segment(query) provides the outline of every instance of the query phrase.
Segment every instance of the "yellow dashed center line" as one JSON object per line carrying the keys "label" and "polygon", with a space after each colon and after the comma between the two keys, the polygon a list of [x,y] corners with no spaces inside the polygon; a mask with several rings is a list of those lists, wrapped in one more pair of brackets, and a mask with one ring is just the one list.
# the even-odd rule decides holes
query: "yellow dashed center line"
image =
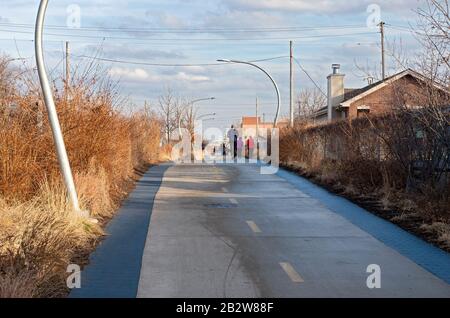
{"label": "yellow dashed center line", "polygon": [[280,263],[279,263],[282,268],[286,273],[288,275],[292,282],[297,283],[303,283],[304,281],[303,279],[293,267],[290,263],[282,262]]}
{"label": "yellow dashed center line", "polygon": [[261,229],[258,227],[254,221],[246,221],[246,222],[251,229],[254,233],[262,233]]}

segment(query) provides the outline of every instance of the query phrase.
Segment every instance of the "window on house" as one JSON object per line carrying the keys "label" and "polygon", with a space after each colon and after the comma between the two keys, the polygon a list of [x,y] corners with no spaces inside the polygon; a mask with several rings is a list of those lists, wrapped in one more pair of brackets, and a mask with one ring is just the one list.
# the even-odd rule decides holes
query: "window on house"
{"label": "window on house", "polygon": [[358,110],[357,115],[357,117],[362,117],[368,115],[370,112],[370,110],[363,109],[365,110]]}
{"label": "window on house", "polygon": [[345,119],[349,117],[349,109],[347,108],[343,108],[342,111],[342,118]]}
{"label": "window on house", "polygon": [[368,106],[359,106],[357,109],[357,117],[362,117],[368,115],[370,112],[370,107]]}

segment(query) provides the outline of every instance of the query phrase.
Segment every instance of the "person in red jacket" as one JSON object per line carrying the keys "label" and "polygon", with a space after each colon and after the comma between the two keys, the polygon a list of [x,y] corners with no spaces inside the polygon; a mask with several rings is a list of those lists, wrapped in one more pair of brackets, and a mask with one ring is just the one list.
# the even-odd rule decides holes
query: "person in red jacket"
{"label": "person in red jacket", "polygon": [[249,159],[253,159],[254,157],[254,152],[255,144],[254,140],[252,136],[249,136],[247,143],[248,145],[248,155]]}

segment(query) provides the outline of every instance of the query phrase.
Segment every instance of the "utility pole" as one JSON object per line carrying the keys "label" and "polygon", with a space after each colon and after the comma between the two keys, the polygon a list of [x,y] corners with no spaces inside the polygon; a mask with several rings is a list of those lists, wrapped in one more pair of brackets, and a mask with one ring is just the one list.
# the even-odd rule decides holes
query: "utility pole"
{"label": "utility pole", "polygon": [[293,59],[294,55],[293,54],[293,41],[290,41],[290,127],[294,127],[294,76]]}
{"label": "utility pole", "polygon": [[384,28],[385,22],[381,21],[379,25],[380,27],[381,41],[381,45],[382,63],[382,80],[384,81],[386,77],[385,66],[385,37]]}
{"label": "utility pole", "polygon": [[259,158],[259,114],[258,97],[256,97],[256,144],[257,154],[257,158]]}
{"label": "utility pole", "polygon": [[65,43],[65,63],[66,61],[65,70],[65,90],[66,100],[67,102],[69,98],[70,80],[70,50],[69,43],[67,40]]}

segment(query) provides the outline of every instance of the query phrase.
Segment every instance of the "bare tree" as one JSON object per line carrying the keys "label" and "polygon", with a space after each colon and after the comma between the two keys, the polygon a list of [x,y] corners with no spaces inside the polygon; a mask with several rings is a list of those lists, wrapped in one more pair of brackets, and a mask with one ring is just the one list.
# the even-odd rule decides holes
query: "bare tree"
{"label": "bare tree", "polygon": [[[385,51],[386,56],[390,59],[389,67],[387,71],[387,75],[398,73],[408,68],[410,64],[408,54],[401,38],[399,39],[394,38],[394,39],[390,41],[386,40]],[[357,71],[355,75],[361,78],[366,81],[369,85],[382,80],[382,72],[381,65],[375,64],[368,60],[363,64],[355,59],[354,64]]]}
{"label": "bare tree", "polygon": [[450,60],[449,50],[450,42],[450,26],[449,5],[448,0],[426,0],[425,5],[417,10],[418,19],[417,24],[417,28],[413,29],[413,32],[423,48],[417,59],[416,65],[431,81],[438,82],[448,87],[449,82]]}
{"label": "bare tree", "polygon": [[187,107],[184,118],[184,125],[189,132],[192,137],[193,138],[195,131],[195,122],[198,118],[198,112],[197,108],[193,105],[192,104]]}
{"label": "bare tree", "polygon": [[[449,168],[450,162],[449,149],[450,151],[449,116],[450,95],[448,89],[450,83],[449,78],[449,55],[448,51],[450,23],[448,0],[427,0],[422,8],[417,9],[418,23],[411,31],[421,44],[421,52],[409,63],[408,67],[414,69],[419,73],[424,75],[420,81],[421,90],[411,89],[406,80],[395,84],[393,88],[395,98],[392,106],[395,111],[391,118],[387,118],[381,129],[376,130],[397,162],[401,163],[407,175],[407,188],[411,191],[426,191],[430,189],[442,195],[447,192],[441,190],[446,187],[444,175]],[[412,108],[408,105],[421,105],[421,107]]]}
{"label": "bare tree", "polygon": [[422,52],[418,55],[415,66],[426,78],[425,88],[426,98],[426,106],[413,113],[414,117],[429,141],[424,148],[423,142],[418,148],[419,152],[422,156],[421,171],[426,178],[430,178],[433,188],[440,181],[443,173],[450,165],[450,135],[449,131],[450,121],[449,113],[450,95],[448,90],[450,82],[449,48],[450,42],[450,13],[448,0],[426,0],[425,5],[417,10],[418,20],[418,27],[414,31],[417,38],[422,45]]}
{"label": "bare tree", "polygon": [[418,18],[418,28],[415,32],[419,40],[426,49],[427,53],[432,53],[431,57],[435,59],[434,63],[435,67],[445,68],[448,76],[448,70],[450,67],[449,55],[450,35],[450,13],[448,0],[426,0],[425,5],[417,10]]}
{"label": "bare tree", "polygon": [[178,119],[180,115],[180,106],[179,100],[173,93],[171,89],[167,89],[166,94],[159,97],[159,111],[161,116],[162,122],[163,133],[166,139],[166,143],[169,144],[171,140],[173,131],[178,127]]}
{"label": "bare tree", "polygon": [[8,107],[12,99],[13,93],[15,89],[14,81],[12,80],[14,77],[12,69],[9,64],[11,60],[7,56],[1,57],[0,55],[0,111],[6,110],[5,106]]}
{"label": "bare tree", "polygon": [[366,60],[365,64],[362,64],[355,59],[354,62],[357,71],[355,75],[359,77],[364,80],[367,80],[368,84],[370,84],[374,82],[380,81],[382,77],[381,73],[381,68],[376,65],[378,64],[375,64],[375,65],[368,60]]}
{"label": "bare tree", "polygon": [[297,122],[302,122],[309,121],[314,113],[320,109],[327,106],[327,98],[318,88],[311,89],[302,89],[297,98],[297,102],[296,119]]}

